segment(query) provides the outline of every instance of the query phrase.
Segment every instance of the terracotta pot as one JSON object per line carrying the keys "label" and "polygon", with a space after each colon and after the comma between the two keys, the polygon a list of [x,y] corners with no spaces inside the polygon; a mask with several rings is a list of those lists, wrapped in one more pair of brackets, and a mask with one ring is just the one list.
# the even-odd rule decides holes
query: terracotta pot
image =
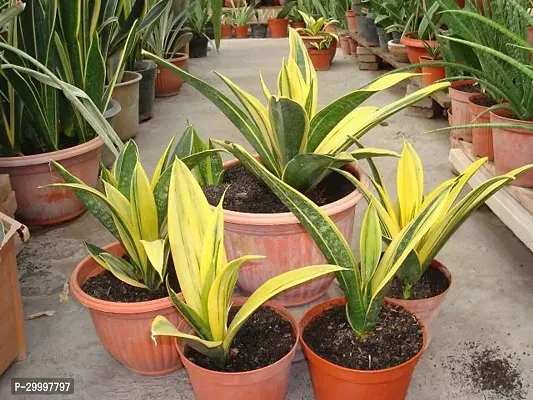
{"label": "terracotta pot", "polygon": [[388,46],[389,52],[398,62],[405,63],[409,63],[409,60],[406,46],[401,43],[395,43],[394,39],[390,41],[388,41]]}
{"label": "terracotta pot", "polygon": [[227,39],[233,38],[232,37],[233,29],[233,26],[231,25],[222,25],[221,28],[221,37]]}
{"label": "terracotta pot", "polygon": [[[426,331],[423,327],[424,344],[420,352],[410,360],[398,366],[384,370],[372,371],[365,371],[345,368],[332,363],[322,358],[309,348],[302,337],[300,342],[308,363],[316,400],[358,399],[363,400],[405,400],[413,372],[425,348],[426,338]],[[309,323],[320,315],[326,310],[333,307],[345,305],[346,298],[337,298],[328,300],[315,306],[306,312],[300,322],[300,328],[303,333]],[[407,311],[412,312],[407,307]]]}
{"label": "terracotta pot", "polygon": [[[428,54],[423,41],[417,38],[417,32],[409,32],[404,35],[401,39],[401,43],[406,46],[408,56],[410,63],[415,64],[419,62],[419,56],[426,56],[430,54]],[[438,47],[438,42],[433,40],[427,40],[426,43],[430,46],[435,48]]]}
{"label": "terracotta pot", "polygon": [[[449,108],[447,111],[449,126],[452,127],[456,124],[453,117],[453,113],[452,108]],[[457,130],[451,129],[449,135],[450,139],[454,139],[457,140],[457,134],[459,130]]]}
{"label": "terracotta pot", "polygon": [[[319,43],[323,40],[323,36],[309,36],[301,35],[302,40],[305,46],[308,50],[316,50],[316,47],[313,46],[313,43]],[[337,48],[337,40],[333,39],[328,49],[330,56],[330,65],[333,60],[336,54]]]}
{"label": "terracotta pot", "polygon": [[448,288],[442,293],[436,296],[430,298],[418,300],[410,300],[396,299],[387,297],[385,298],[389,303],[401,306],[416,316],[416,317],[426,329],[427,333],[427,339],[426,348],[430,342],[435,329],[435,322],[438,316],[446,298],[452,286],[452,279],[451,274],[446,267],[436,260],[432,260],[430,267],[437,269],[444,274],[449,283]]}
{"label": "terracotta pot", "polygon": [[305,28],[306,27],[305,22],[301,21],[292,21],[290,24],[293,29]]}
{"label": "terracotta pot", "polygon": [[[74,298],[81,304],[89,309],[97,333],[104,348],[116,359],[133,372],[144,375],[159,376],[174,372],[182,366],[172,338],[163,336],[157,338],[157,345],[151,340],[151,323],[155,316],[160,315],[164,316],[176,325],[183,320],[173,305],[169,297],[157,300],[133,303],[119,303],[101,300],[91,297],[80,288],[88,279],[103,272],[103,270],[90,256],[81,261],[72,273],[70,279],[70,290]],[[118,256],[125,255],[120,243],[114,243],[103,248]]]}
{"label": "terracotta pot", "polygon": [[[427,87],[433,84],[437,81],[446,78],[445,68],[443,67],[427,66],[423,66],[422,69],[423,76],[422,77],[423,85]],[[419,63],[430,63],[435,61],[431,57],[427,56],[419,56]]]}
{"label": "terracotta pot", "polygon": [[348,39],[349,43],[350,51],[352,56],[356,56],[357,50],[357,43],[354,39],[350,38]]}
{"label": "terracotta pot", "polygon": [[[454,124],[457,125],[465,125],[470,124],[471,118],[468,103],[468,98],[474,93],[468,92],[464,92],[457,89],[463,85],[477,83],[473,80],[465,80],[463,81],[457,81],[451,84],[449,91],[451,100]],[[457,129],[455,135],[455,137],[461,140],[464,140],[468,142],[472,142],[472,129]]]}
{"label": "terracotta pot", "polygon": [[[533,134],[528,130],[512,128],[499,128],[493,127],[494,160],[496,169],[496,174],[500,175],[527,164],[533,163]],[[490,112],[490,123],[520,123],[529,125],[533,125],[532,121],[520,121],[513,118],[508,111],[504,110]],[[527,172],[512,182],[511,184],[515,186],[526,187],[533,187],[533,172]]]}
{"label": "terracotta pot", "polygon": [[[179,93],[183,84],[183,80],[178,75],[163,67],[158,66],[158,69],[156,83],[156,97],[168,97],[173,96]],[[177,53],[175,58],[170,59],[166,59],[166,61],[182,69],[186,69],[186,63],[189,58],[187,54],[181,53]]]}
{"label": "terracotta pot", "polygon": [[[492,162],[494,159],[493,139],[492,132],[492,128],[488,127],[486,128],[472,128],[472,141],[474,154],[480,157],[488,157]],[[476,99],[488,97],[483,94],[473,94],[468,99],[468,103],[472,124],[481,124],[490,123],[490,116],[488,112],[478,117],[478,115],[488,108],[487,107],[478,105],[472,101]]]}
{"label": "terracotta pot", "polygon": [[351,55],[351,49],[348,36],[341,36],[340,38],[341,48],[345,56]]}
{"label": "terracotta pot", "polygon": [[[300,330],[294,318],[290,312],[273,302],[265,303],[272,308],[281,316],[292,325],[297,339],[290,352],[277,362],[266,367],[257,370],[237,373],[231,373],[212,371],[201,367],[188,360],[184,354],[184,342],[179,340],[176,341],[178,351],[189,376],[190,381],[197,400],[243,400],[247,399],[262,400],[280,400],[285,399],[289,381],[291,364],[294,357],[300,336]],[[184,332],[189,333],[195,332],[184,320],[178,328]],[[245,303],[246,298],[234,298],[233,306],[240,306]]]}
{"label": "terracotta pot", "polygon": [[357,24],[355,14],[353,10],[347,10],[346,13],[347,23],[348,27],[348,31],[352,32],[356,32],[357,30]]}
{"label": "terracotta pot", "polygon": [[[15,192],[18,209],[16,214],[18,219],[28,225],[51,225],[71,220],[82,214],[86,209],[82,202],[76,197],[71,189],[63,188],[39,188],[49,184],[64,182],[56,172],[49,165],[51,160],[57,161],[71,173],[91,187],[96,187],[98,183],[99,161],[103,143],[101,139],[97,137],[89,142],[73,147],[57,151],[35,155],[15,157],[0,157],[0,174],[9,174],[12,188]],[[134,121],[138,124],[138,118]]]}
{"label": "terracotta pot", "polygon": [[268,24],[271,34],[271,38],[284,38],[288,36],[288,28],[289,20],[285,18],[284,19],[280,19],[272,18],[273,19],[268,19]]}
{"label": "terracotta pot", "polygon": [[242,39],[243,38],[247,38],[248,36],[248,25],[243,25],[241,26],[235,26],[235,37],[238,38]]}
{"label": "terracotta pot", "polygon": [[121,112],[115,117],[114,124],[114,129],[118,136],[124,141],[136,136],[139,131],[139,83],[142,77],[139,73],[129,71],[125,71],[123,75],[122,82],[117,84],[113,91],[112,98],[120,103],[121,107]]}
{"label": "terracotta pot", "polygon": [[308,49],[308,52],[314,67],[316,71],[325,71],[330,69],[331,63],[331,53],[329,49],[322,50],[314,49]]}
{"label": "terracotta pot", "polygon": [[16,221],[1,213],[0,218],[4,227],[4,236],[3,241],[0,245],[0,256],[2,264],[0,270],[0,309],[2,312],[2,329],[0,329],[0,375],[5,371],[12,362],[26,359],[26,345],[24,331],[24,316],[22,304],[16,258],[15,245],[15,235],[18,232],[24,242],[29,238],[29,232],[27,228]]}
{"label": "terracotta pot", "polygon": [[[265,255],[267,258],[246,263],[240,270],[237,284],[243,295],[249,295],[269,279],[287,271],[305,266],[326,263],[322,253],[311,238],[292,213],[259,214],[243,213],[224,210],[225,232],[225,243],[228,259],[234,259],[247,254]],[[344,198],[321,208],[335,223],[348,242],[352,242],[356,206],[363,198],[359,191],[355,191]],[[325,294],[334,278],[334,275],[327,275],[284,292],[274,299],[285,306],[305,304],[318,298]],[[354,165],[349,165],[348,170],[353,174],[359,177],[363,184],[368,187],[369,183],[368,179],[361,169]],[[233,160],[224,164],[225,169],[238,164],[237,160]]]}

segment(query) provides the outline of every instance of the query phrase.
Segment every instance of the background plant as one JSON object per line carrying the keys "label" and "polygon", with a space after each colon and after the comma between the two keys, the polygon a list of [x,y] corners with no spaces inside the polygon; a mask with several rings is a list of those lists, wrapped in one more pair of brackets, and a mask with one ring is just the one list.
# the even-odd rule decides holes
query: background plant
{"label": "background plant", "polygon": [[254,8],[252,5],[236,6],[233,0],[231,0],[232,7],[231,7],[230,11],[232,23],[236,26],[243,26],[248,24],[254,15]]}
{"label": "background plant", "polygon": [[167,221],[168,191],[172,170],[173,160],[177,157],[183,159],[183,163],[189,168],[194,167],[214,151],[195,153],[193,127],[189,126],[175,146],[175,136],[170,142],[160,159],[150,181],[139,159],[138,147],[133,140],[129,141],[120,153],[111,170],[103,168],[100,176],[103,188],[102,192],[86,185],[54,160],[50,163],[66,183],[49,185],[55,187],[71,188],[79,199],[86,205],[88,209],[121,243],[128,257],[127,259],[116,256],[90,243],[86,243],[87,250],[96,262],[116,277],[129,285],[153,291],[158,289],[166,277],[167,262],[170,249],[167,236]]}
{"label": "background plant", "polygon": [[220,46],[221,32],[222,6],[222,1],[216,0],[191,0],[190,2],[188,16],[188,25],[194,37],[204,37],[210,40],[205,33],[207,24],[210,20],[213,24],[215,39],[215,46],[218,50]]}
{"label": "background plant", "polygon": [[447,87],[449,83],[436,84],[422,89],[382,108],[360,105],[375,93],[388,88],[415,75],[406,73],[381,77],[364,88],[348,93],[318,111],[318,78],[299,33],[292,29],[289,34],[290,52],[288,60],[283,63],[278,79],[278,94],[273,96],[261,77],[261,84],[267,105],[263,105],[260,100],[246,92],[224,76],[217,74],[226,84],[243,106],[238,106],[223,93],[203,81],[151,54],[145,54],[160,65],[173,71],[217,106],[237,128],[259,155],[266,168],[292,187],[305,192],[316,186],[330,171],[328,167],[341,167],[357,159],[376,156],[395,156],[393,152],[377,149],[358,149],[348,152],[354,141],[392,115],[437,91]]}
{"label": "background plant", "polygon": [[188,344],[216,360],[222,369],[225,365],[233,339],[246,320],[265,302],[280,292],[319,276],[340,270],[338,266],[330,265],[312,266],[294,270],[280,275],[266,282],[252,294],[239,310],[228,327],[228,317],[231,306],[231,299],[239,269],[246,262],[263,256],[244,256],[228,262],[224,246],[224,227],[222,201],[213,211],[208,203],[198,183],[185,164],[177,159],[174,164],[169,191],[168,223],[170,244],[177,275],[181,285],[184,303],[167,284],[168,291],[175,306],[194,329],[197,336],[178,331],[164,316],[157,316],[152,323],[152,337],[161,335],[174,336],[187,340]]}

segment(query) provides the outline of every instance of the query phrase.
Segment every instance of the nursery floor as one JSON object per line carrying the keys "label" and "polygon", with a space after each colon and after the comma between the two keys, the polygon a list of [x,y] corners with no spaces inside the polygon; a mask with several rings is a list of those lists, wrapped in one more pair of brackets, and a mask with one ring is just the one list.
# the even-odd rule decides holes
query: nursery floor
{"label": "nursery floor", "polygon": [[[507,400],[533,399],[533,357],[533,255],[487,208],[483,208],[470,218],[441,252],[439,258],[453,273],[454,287],[442,312],[433,341],[415,372],[409,394],[408,400]],[[85,214],[74,222],[53,228],[32,231],[32,238],[18,256],[25,315],[54,310],[54,315],[27,321],[25,326],[28,348],[28,360],[15,363],[0,378],[0,399],[25,398],[10,395],[10,379],[14,377],[74,377],[76,393],[72,396],[54,396],[59,399],[121,400],[152,399],[188,400],[194,398],[184,370],[162,378],[151,378],[134,375],[112,358],[98,342],[88,311],[71,298],[61,305],[59,296],[72,269],[85,255],[83,239],[103,246],[112,238],[92,216]],[[194,123],[202,136],[243,141],[224,116],[191,88],[185,86],[179,96],[156,101],[154,119],[143,124],[137,140],[145,163],[151,171],[171,136],[184,130],[187,119]],[[220,71],[254,94],[261,95],[257,72],[260,68],[273,91],[281,59],[288,54],[287,40],[224,40],[219,56],[211,50],[208,58],[190,61],[190,71],[222,88],[221,82],[210,71]],[[388,126],[375,129],[364,138],[364,144],[400,151],[403,137],[409,139],[420,153],[425,165],[427,190],[452,175],[448,159],[449,144],[446,135],[422,136],[422,132],[444,125],[446,120],[427,120],[408,117],[403,113],[390,119]],[[363,72],[358,70],[353,59],[338,55],[331,70],[320,74],[320,100],[325,103],[375,78],[380,72]],[[301,361],[293,364],[288,400],[314,399],[306,363]],[[485,361],[483,372],[495,368],[497,373],[507,366],[508,355],[518,374],[509,373],[515,391],[505,385],[495,392],[490,391],[491,379],[479,375],[470,361],[480,358]],[[405,88],[400,86],[372,98],[370,104],[385,105],[405,95]],[[391,186],[395,181],[395,160],[379,161]]]}

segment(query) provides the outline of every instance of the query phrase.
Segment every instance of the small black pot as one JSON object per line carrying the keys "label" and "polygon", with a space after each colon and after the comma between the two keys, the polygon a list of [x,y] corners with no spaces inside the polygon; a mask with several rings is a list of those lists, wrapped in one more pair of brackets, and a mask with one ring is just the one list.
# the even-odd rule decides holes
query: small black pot
{"label": "small black pot", "polygon": [[253,39],[254,38],[266,38],[268,29],[268,25],[267,24],[255,23],[250,24],[250,26]]}
{"label": "small black pot", "polygon": [[215,38],[214,33],[214,29],[213,25],[211,21],[208,21],[205,27],[205,32],[209,39],[213,40]]}
{"label": "small black pot", "polygon": [[378,36],[380,47],[383,51],[388,52],[388,41],[390,40],[390,36],[388,35],[383,27],[376,25],[376,29]]}
{"label": "small black pot", "polygon": [[153,106],[155,95],[155,83],[157,75],[157,66],[155,63],[146,61],[136,61],[134,65],[134,71],[140,73],[142,77],[139,86],[139,121],[142,122],[152,118]]}
{"label": "small black pot", "polygon": [[207,52],[208,40],[205,36],[201,36],[197,37],[193,37],[190,42],[189,45],[189,57],[192,58],[200,58],[205,57],[207,56]]}

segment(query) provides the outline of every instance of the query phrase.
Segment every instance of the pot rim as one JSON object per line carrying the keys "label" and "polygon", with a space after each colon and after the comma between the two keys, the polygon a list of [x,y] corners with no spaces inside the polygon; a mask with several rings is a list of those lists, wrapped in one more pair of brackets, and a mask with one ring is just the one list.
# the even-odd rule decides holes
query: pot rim
{"label": "pot rim", "polygon": [[[90,309],[108,313],[119,314],[139,314],[161,310],[174,305],[169,296],[159,299],[141,302],[127,303],[113,302],[94,298],[83,291],[77,279],[80,272],[83,268],[90,268],[86,265],[94,263],[93,270],[98,269],[105,270],[95,262],[93,258],[89,255],[79,262],[75,269],[71,273],[69,281],[70,290],[74,298],[82,305]],[[110,252],[125,253],[120,242],[114,242],[103,247],[103,249]]]}
{"label": "pot rim", "polygon": [[[467,100],[471,114],[475,114],[474,117],[478,115],[480,113],[488,109],[489,107],[484,106],[476,104],[473,100],[476,99],[481,98],[488,99],[487,95],[483,93],[475,93],[477,94],[472,94]],[[477,118],[477,120],[485,119],[486,120],[490,120],[490,113],[486,113],[482,116]]]}
{"label": "pot rim", "polygon": [[174,52],[174,57],[170,58],[165,58],[165,61],[172,63],[175,62],[185,61],[189,59],[189,56],[185,53],[176,52],[175,54]]}
{"label": "pot rim", "polygon": [[402,42],[398,43],[394,43],[394,39],[392,39],[388,41],[388,45],[391,47],[399,47],[404,48],[406,47],[405,44],[401,43]]}
{"label": "pot rim", "polygon": [[[299,224],[299,221],[292,212],[276,213],[252,213],[238,212],[224,209],[223,212],[225,222],[230,223],[244,225],[280,225]],[[342,212],[359,203],[363,199],[363,195],[356,187],[355,190],[346,196],[336,201],[319,207],[321,210],[329,216]],[[347,164],[353,173],[358,173],[360,180],[365,187],[369,186],[370,182],[367,176],[362,169],[355,163]],[[224,170],[239,163],[238,159],[234,159],[224,163]]]}
{"label": "pot rim", "polygon": [[124,71],[123,80],[127,73],[132,75],[129,75],[131,78],[125,81],[119,82],[121,83],[116,83],[114,89],[118,87],[122,87],[132,85],[138,82],[142,79],[142,75],[137,72],[133,71]]}
{"label": "pot rim", "polygon": [[[533,121],[525,121],[513,118],[506,116],[500,114],[510,113],[510,111],[506,109],[502,109],[500,110],[494,110],[489,112],[490,118],[491,123],[497,123],[501,122],[506,123],[521,123],[529,125],[533,125]],[[533,133],[530,131],[518,128],[499,128],[495,127],[492,129],[506,130],[504,131],[513,132],[519,134],[532,135]]]}
{"label": "pot rim", "polygon": [[438,41],[434,40],[426,40],[424,41],[420,39],[412,37],[412,36],[417,35],[417,32],[413,31],[405,33],[406,34],[400,39],[403,44],[410,47],[423,48],[425,49],[424,42],[425,42],[431,47],[438,47]]}
{"label": "pot rim", "polygon": [[286,23],[283,21],[289,21],[287,17],[283,18],[270,18],[267,20],[267,24],[271,24],[269,23],[276,24],[282,24]]}
{"label": "pot rim", "polygon": [[[183,352],[183,344],[177,337],[173,340],[184,366],[190,364],[204,373],[208,373],[219,377],[228,376],[249,376],[261,373],[267,369],[278,365],[285,361],[290,357],[293,357],[298,346],[301,340],[301,331],[299,323],[297,323],[291,312],[274,300],[271,300],[263,303],[263,306],[268,306],[275,310],[275,312],[292,325],[295,336],[295,342],[288,353],[280,359],[274,363],[258,369],[244,372],[225,372],[209,370],[198,365],[187,359]],[[248,299],[248,297],[237,296],[239,297],[232,297],[232,305],[242,306]],[[186,323],[188,322],[184,319],[182,323]]]}
{"label": "pot rim", "polygon": [[[303,332],[307,326],[312,320],[307,321],[305,324],[303,323],[306,318],[306,316],[316,309],[324,307],[324,311],[337,305],[345,305],[346,301],[346,297],[340,297],[336,298],[332,298],[318,304],[306,311],[299,323],[301,332],[300,337],[300,342],[303,348],[325,363],[329,367],[338,369],[344,373],[355,373],[368,376],[396,371],[418,361],[427,347],[427,331],[424,325],[417,319],[418,323],[422,330],[423,340],[422,346],[418,353],[416,354],[408,360],[396,366],[384,369],[376,370],[361,370],[344,367],[333,363],[320,356],[307,345],[303,337]],[[400,306],[410,314],[414,316],[407,308]],[[329,303],[332,307],[326,307],[324,306]],[[322,314],[319,314],[312,319],[318,318]],[[389,303],[386,299],[384,303]]]}
{"label": "pot rim", "polygon": [[446,290],[438,295],[422,299],[417,299],[409,300],[392,298],[385,295],[385,299],[390,299],[396,301],[400,301],[409,302],[409,304],[416,304],[423,303],[427,301],[434,301],[435,299],[439,299],[447,296],[454,283],[451,273],[442,263],[435,259],[433,259],[429,267],[436,269],[443,274],[448,281],[448,286]]}
{"label": "pot rim", "polygon": [[69,159],[85,154],[102,147],[104,143],[101,138],[98,136],[89,141],[72,147],[55,151],[32,155],[28,155],[9,157],[0,157],[0,168],[20,167],[37,165],[42,164],[49,164],[50,160],[59,161]]}
{"label": "pot rim", "polygon": [[[451,83],[449,90],[451,91],[453,90],[462,93],[466,93],[458,89],[458,87],[469,85],[472,85],[477,83],[477,81],[472,79],[468,79],[466,80],[461,80]],[[476,94],[478,93],[469,93],[469,95]]]}

